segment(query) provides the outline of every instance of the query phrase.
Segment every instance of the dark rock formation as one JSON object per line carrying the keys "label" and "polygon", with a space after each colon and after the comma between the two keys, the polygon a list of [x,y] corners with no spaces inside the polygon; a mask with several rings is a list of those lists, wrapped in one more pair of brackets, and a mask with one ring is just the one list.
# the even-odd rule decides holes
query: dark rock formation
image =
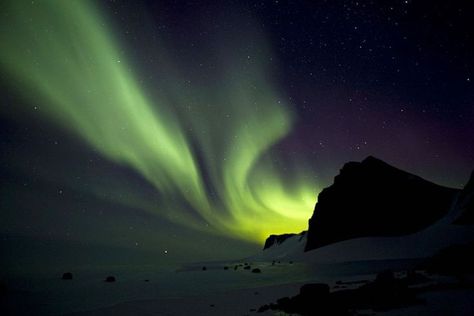
{"label": "dark rock formation", "polygon": [[255,273],[261,273],[261,269],[257,268],[255,268],[250,272]]}
{"label": "dark rock formation", "polygon": [[264,312],[268,310],[280,310],[291,314],[296,313],[302,315],[322,315],[345,316],[354,315],[354,310],[364,310],[371,309],[375,311],[384,310],[388,310],[420,303],[416,296],[417,292],[409,287],[410,283],[405,279],[396,279],[391,271],[386,271],[379,274],[375,281],[365,284],[356,289],[348,290],[341,290],[330,292],[328,284],[307,284],[301,287],[299,294],[293,297],[286,297],[278,299],[276,303],[267,304],[259,308],[257,312]]}
{"label": "dark rock formation", "polygon": [[263,250],[267,249],[276,244],[280,244],[284,242],[286,240],[291,237],[296,236],[296,234],[292,234],[273,235],[271,235],[266,239]]}
{"label": "dark rock formation", "polygon": [[266,304],[258,308],[257,313],[262,313],[268,311],[270,309],[270,305]]}
{"label": "dark rock formation", "polygon": [[266,239],[263,250],[267,249],[275,245],[277,245],[282,244],[282,243],[290,238],[297,237],[301,242],[301,239],[305,236],[307,232],[305,231],[302,232],[298,234],[291,233],[287,234],[275,235],[271,235]]}
{"label": "dark rock formation", "polygon": [[470,178],[468,182],[464,188],[461,192],[458,199],[457,207],[461,209],[461,215],[455,220],[454,224],[466,225],[470,225],[474,224],[474,171],[473,171]]}
{"label": "dark rock formation", "polygon": [[62,278],[62,280],[72,280],[73,278],[73,274],[70,272],[65,272],[67,273],[63,273]]}
{"label": "dark rock formation", "polygon": [[111,283],[116,281],[116,278],[113,276],[107,276],[105,280],[103,281]]}
{"label": "dark rock formation", "polygon": [[428,226],[445,215],[449,210],[451,204],[458,190],[440,186],[389,165],[371,156],[360,162],[350,162],[344,165],[339,175],[335,177],[334,183],[319,194],[317,203],[312,217],[309,221],[309,226],[307,237],[306,251],[336,242],[359,237],[382,236],[398,236],[416,232]]}
{"label": "dark rock formation", "polygon": [[0,298],[6,295],[7,295],[8,291],[8,288],[6,284],[2,281],[0,281]]}
{"label": "dark rock formation", "polygon": [[300,294],[301,296],[311,298],[311,296],[316,297],[323,299],[323,298],[328,296],[329,294],[329,289],[330,291],[329,285],[322,283],[309,283],[311,284],[306,284],[301,287],[300,290]]}

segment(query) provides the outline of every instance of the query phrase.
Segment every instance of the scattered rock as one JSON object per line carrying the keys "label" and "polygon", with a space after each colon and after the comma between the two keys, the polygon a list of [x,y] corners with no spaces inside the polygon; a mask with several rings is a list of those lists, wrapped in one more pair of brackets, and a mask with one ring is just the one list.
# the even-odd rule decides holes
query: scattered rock
{"label": "scattered rock", "polygon": [[395,281],[395,277],[393,272],[390,270],[385,270],[377,274],[375,281],[375,283],[376,283],[381,286],[391,285]]}
{"label": "scattered rock", "polygon": [[404,280],[407,282],[407,285],[413,285],[425,283],[430,282],[430,279],[418,272],[414,271],[408,271],[406,275],[403,279]]}
{"label": "scattered rock", "polygon": [[311,284],[307,284],[303,285],[300,289],[300,295],[304,297],[309,297],[307,298],[313,297],[324,298],[329,295],[329,291],[330,289],[328,284],[322,283],[313,283]]}
{"label": "scattered rock", "polygon": [[230,269],[226,266],[224,266],[224,270],[227,270]]}
{"label": "scattered rock", "polygon": [[259,268],[255,268],[250,272],[255,273],[261,273],[261,270]]}
{"label": "scattered rock", "polygon": [[104,281],[109,283],[114,282],[116,282],[116,278],[113,276],[107,276]]}
{"label": "scattered rock", "polygon": [[70,272],[65,272],[67,273],[63,273],[62,278],[62,280],[72,280],[73,278],[73,274]]}
{"label": "scattered rock", "polygon": [[202,271],[206,271],[207,269],[207,267],[203,266],[202,269]]}
{"label": "scattered rock", "polygon": [[[278,299],[276,304],[264,305],[258,310],[263,312],[270,309],[275,310],[280,310],[286,313],[292,314],[309,315],[321,315],[344,316],[354,315],[353,310],[364,310],[371,309],[375,311],[382,310],[387,310],[416,304],[421,302],[416,298],[416,291],[408,287],[407,282],[403,279],[396,279],[392,271],[383,271],[377,275],[376,280],[360,286],[356,289],[347,289],[330,292],[330,288],[328,284],[317,283],[313,284],[307,284],[302,286],[299,294],[293,297],[286,297]],[[338,281],[339,287],[346,282]]]}
{"label": "scattered rock", "polygon": [[257,313],[262,313],[267,311],[270,310],[270,305],[266,304],[262,306],[257,310]]}
{"label": "scattered rock", "polygon": [[144,282],[149,282],[149,279],[145,279]]}

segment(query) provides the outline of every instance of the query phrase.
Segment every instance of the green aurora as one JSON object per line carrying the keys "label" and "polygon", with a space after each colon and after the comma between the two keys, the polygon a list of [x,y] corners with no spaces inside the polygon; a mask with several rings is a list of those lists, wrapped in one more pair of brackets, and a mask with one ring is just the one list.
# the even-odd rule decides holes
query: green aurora
{"label": "green aurora", "polygon": [[[270,59],[271,54],[263,36],[248,33],[257,47],[245,57],[238,56],[239,42],[223,42],[216,58],[219,62],[216,72],[206,80],[188,81],[183,76],[180,62],[172,59],[164,44],[155,49],[160,69],[160,84],[152,90],[145,86],[124,52],[125,45],[114,38],[113,27],[100,12],[100,8],[88,1],[19,1],[11,0],[1,4],[0,68],[15,80],[10,82],[30,107],[36,106],[45,119],[77,136],[107,159],[135,170],[156,188],[158,194],[164,197],[158,205],[140,202],[148,212],[194,229],[207,230],[251,241],[260,242],[271,233],[284,233],[304,230],[315,203],[318,187],[309,168],[301,168],[288,177],[273,161],[278,152],[273,147],[291,131],[294,118],[290,108],[278,94],[265,61]],[[123,204],[134,204],[133,200],[121,200]],[[294,163],[304,167],[304,161]]]}

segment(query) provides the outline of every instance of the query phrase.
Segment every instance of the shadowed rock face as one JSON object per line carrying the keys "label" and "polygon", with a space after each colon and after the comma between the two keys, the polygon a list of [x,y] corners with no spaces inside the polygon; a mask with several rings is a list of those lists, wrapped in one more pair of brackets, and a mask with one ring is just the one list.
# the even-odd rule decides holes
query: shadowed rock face
{"label": "shadowed rock face", "polygon": [[361,162],[350,162],[344,165],[339,175],[335,177],[334,183],[319,194],[313,215],[309,222],[307,238],[306,251],[336,242],[353,238],[375,236],[397,236],[416,232],[428,226],[447,214],[458,190],[440,186],[391,166],[373,157],[369,157]]}
{"label": "shadowed rock face", "polygon": [[459,196],[457,206],[462,210],[460,216],[456,219],[455,224],[466,225],[470,225],[474,224],[474,170],[471,175],[470,179],[464,188],[461,192]]}
{"label": "shadowed rock face", "polygon": [[266,239],[263,250],[269,248],[275,244],[280,244],[289,238],[294,236],[297,234],[284,234],[280,235],[271,235]]}
{"label": "shadowed rock face", "polygon": [[306,231],[304,231],[299,234],[293,234],[295,233],[276,235],[271,235],[266,239],[263,250],[267,249],[275,245],[281,244],[282,243],[287,240],[287,239],[298,235],[301,239],[306,233]]}

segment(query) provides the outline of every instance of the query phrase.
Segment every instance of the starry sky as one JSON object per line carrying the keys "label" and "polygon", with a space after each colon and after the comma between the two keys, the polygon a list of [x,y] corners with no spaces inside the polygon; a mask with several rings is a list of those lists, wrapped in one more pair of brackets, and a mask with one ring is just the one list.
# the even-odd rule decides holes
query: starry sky
{"label": "starry sky", "polygon": [[373,155],[396,166],[445,186],[462,187],[474,166],[474,14],[466,1],[408,1],[143,1],[5,1],[1,3],[0,60],[0,145],[1,205],[0,221],[1,251],[11,266],[20,260],[41,266],[53,255],[67,263],[80,248],[81,260],[160,262],[226,258],[248,255],[260,248],[265,237],[272,233],[298,232],[305,229],[320,190],[330,184],[343,163]]}

